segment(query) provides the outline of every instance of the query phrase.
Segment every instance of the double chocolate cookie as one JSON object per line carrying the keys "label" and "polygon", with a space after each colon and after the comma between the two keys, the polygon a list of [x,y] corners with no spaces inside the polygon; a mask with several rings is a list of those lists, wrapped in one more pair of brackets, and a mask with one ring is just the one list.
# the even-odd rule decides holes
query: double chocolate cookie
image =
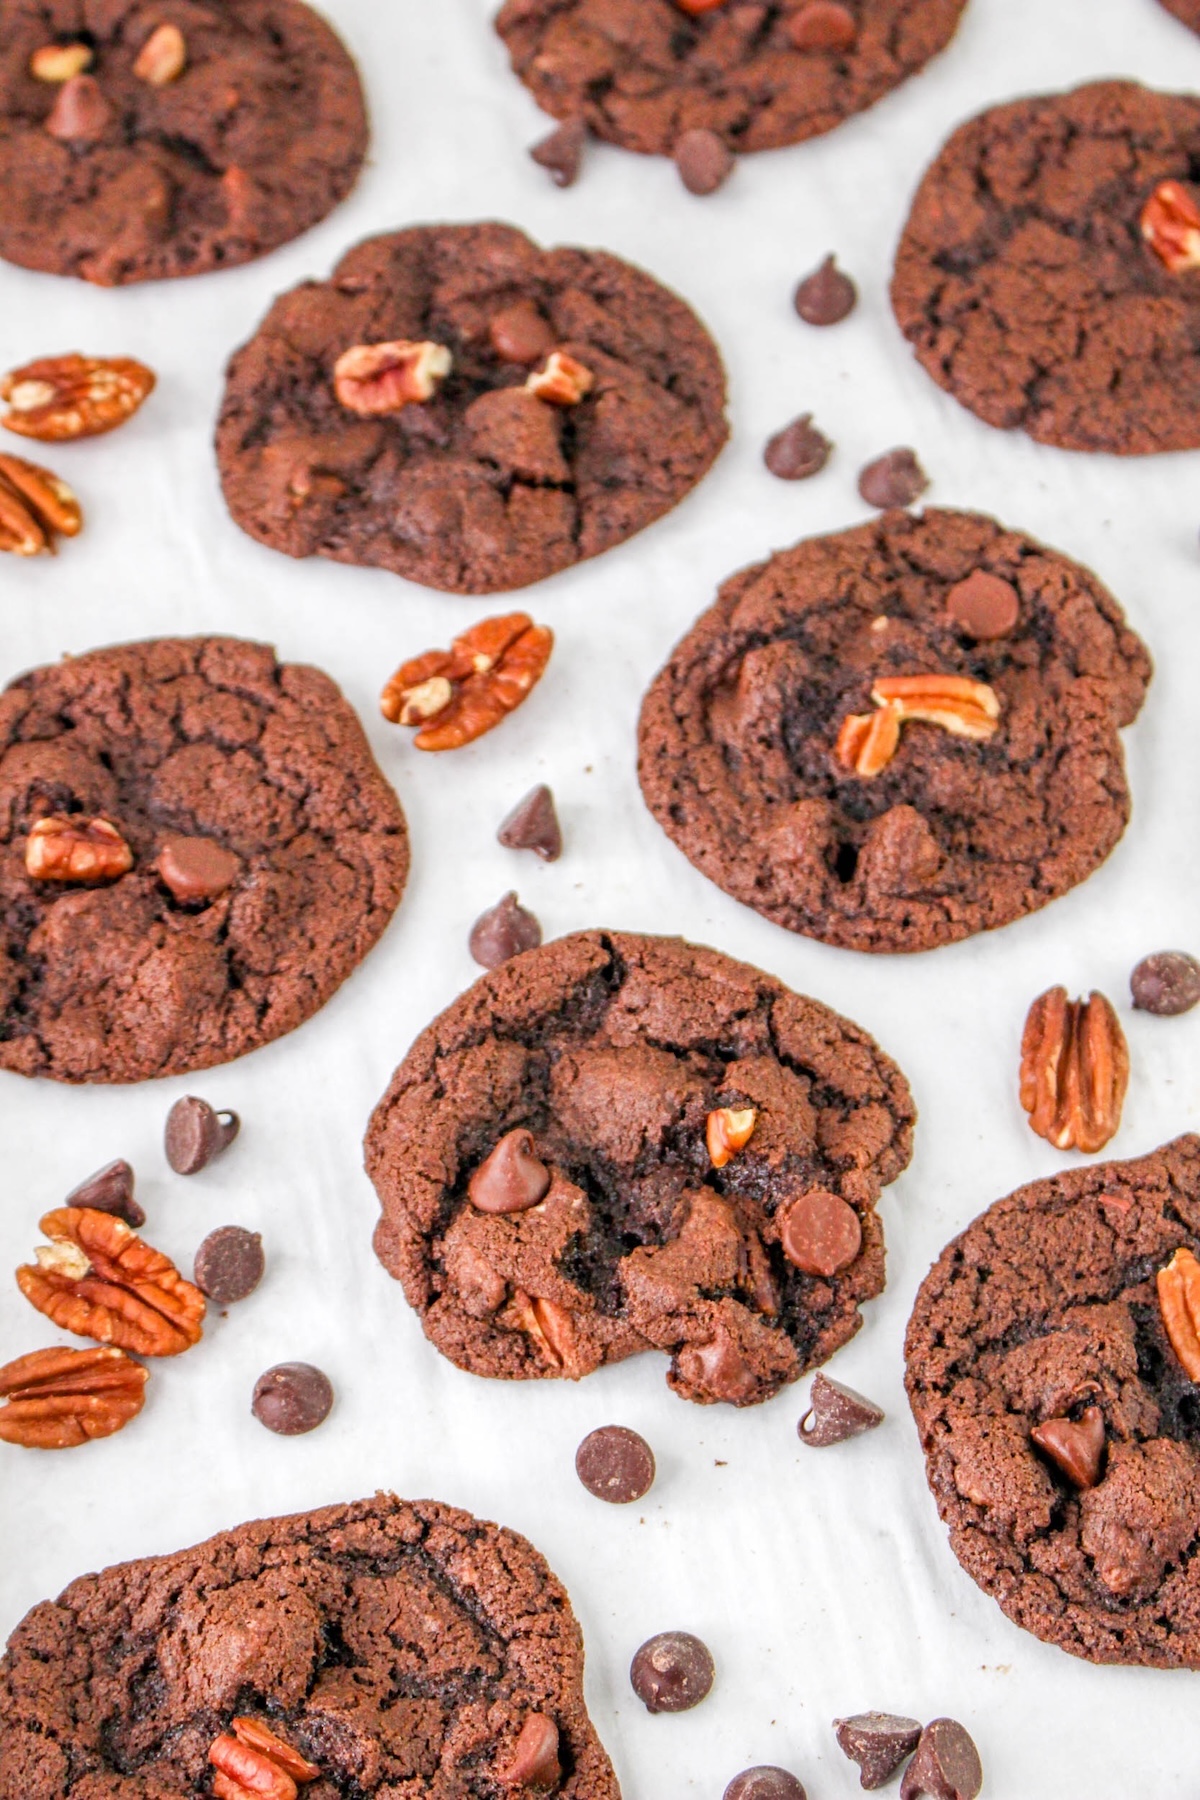
{"label": "double chocolate cookie", "polygon": [[195,274],[248,261],[292,239],[324,217],[352,189],[367,150],[367,123],[357,71],[335,33],[300,0],[0,0],[0,256],[27,267],[108,285]]}
{"label": "double chocolate cookie", "polygon": [[1200,34],[1200,0],[1160,0],[1160,4],[1192,30]]}
{"label": "double chocolate cookie", "polygon": [[706,472],[726,440],[724,372],[717,349],[689,307],[648,276],[602,251],[542,250],[511,226],[481,225],[420,227],[369,240],[345,255],[329,282],[305,284],[278,300],[253,339],[232,359],[216,441],[229,511],[247,533],[290,556],[324,555],[343,562],[382,567],[431,587],[474,594],[521,587],[616,545],[673,507]]}
{"label": "double chocolate cookie", "polygon": [[702,6],[678,0],[506,0],[495,21],[516,72],[542,108],[557,118],[582,117],[595,135],[636,151],[669,155],[684,132],[700,128],[717,133],[732,151],[775,149],[825,132],[874,103],[920,69],[951,40],[967,0],[710,0]]}
{"label": "double chocolate cookie", "polygon": [[532,1546],[519,1535],[435,1502],[405,1502],[385,1493],[369,1500],[240,1526],[190,1550],[116,1566],[78,1579],[57,1599],[35,1607],[15,1630],[0,1666],[0,1800],[115,1800],[118,1795],[311,1794],[313,1800],[357,1800],[419,1794],[431,1800],[458,1800],[465,1794],[551,1792],[567,1800],[620,1800],[616,1779],[583,1704],[583,1642],[564,1589]]}
{"label": "double chocolate cookie", "polygon": [[805,542],[731,578],[655,679],[641,710],[639,775],[648,807],[683,853],[718,886],[781,925],[842,947],[874,951],[920,951],[1013,921],[1059,896],[1091,873],[1119,840],[1131,810],[1118,729],[1136,718],[1152,670],[1147,653],[1096,576],[1066,558],[981,515],[931,510],[921,517],[894,511],[863,527]]}
{"label": "double chocolate cookie", "polygon": [[462,1369],[507,1379],[577,1377],[649,1348],[670,1354],[669,1385],[686,1399],[753,1405],[831,1355],[860,1325],[859,1305],[884,1288],[884,1243],[875,1208],[881,1189],[908,1165],[915,1113],[902,1073],[861,1029],[753,968],[677,940],[594,931],[575,934],[516,957],[477,982],[417,1039],[371,1119],[365,1157],[383,1207],[374,1245],[438,1348]]}
{"label": "double chocolate cookie", "polygon": [[227,638],[156,640],[99,650],[27,673],[0,694],[0,1067],[72,1082],[124,1082],[177,1074],[230,1060],[295,1028],[326,1001],[378,939],[399,902],[408,867],[407,833],[399,804],[375,764],[358,720],[331,679],[313,668],[279,663],[268,646]]}
{"label": "double chocolate cookie", "polygon": [[1130,82],[1104,81],[1062,94],[1020,100],[984,111],[954,132],[920,184],[898,251],[891,290],[896,317],[918,358],[939,385],[992,426],[1022,429],[1035,439],[1067,449],[1135,454],[1200,447],[1200,213],[1195,175],[1200,166],[1200,98],[1154,92]]}
{"label": "double chocolate cookie", "polygon": [[1045,1640],[1091,1661],[1200,1669],[1200,1262],[1200,1138],[1188,1135],[1139,1160],[1080,1168],[1024,1187],[992,1206],[945,1249],[919,1292],[907,1335],[907,1387],[926,1456],[928,1479],[960,1563],[1013,1621]]}

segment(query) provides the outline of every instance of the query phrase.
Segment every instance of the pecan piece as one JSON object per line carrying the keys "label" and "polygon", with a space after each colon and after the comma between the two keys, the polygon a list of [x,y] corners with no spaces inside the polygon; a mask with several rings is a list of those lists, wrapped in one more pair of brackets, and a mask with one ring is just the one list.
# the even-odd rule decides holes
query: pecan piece
{"label": "pecan piece", "polygon": [[218,1737],[208,1751],[208,1760],[217,1771],[213,1779],[213,1793],[223,1800],[296,1800],[298,1785],[314,1781],[321,1774],[318,1766],[310,1762],[260,1720],[239,1715],[231,1721],[231,1731]]}
{"label": "pecan piece", "polygon": [[78,500],[71,489],[49,470],[22,458],[0,452],[0,551],[26,556],[55,551],[55,534],[73,538],[82,529],[82,515]]}
{"label": "pecan piece", "polygon": [[874,776],[891,761],[899,742],[900,727],[909,720],[935,724],[953,735],[980,741],[990,738],[998,728],[1000,701],[993,688],[965,677],[933,674],[929,675],[879,677],[872,686],[871,697],[880,714],[848,715],[840,728],[834,751],[837,762],[862,777]]}
{"label": "pecan piece", "polygon": [[423,726],[414,739],[417,749],[435,751],[458,748],[488,732],[525,699],[545,670],[554,643],[550,629],[534,625],[527,614],[517,613],[484,620],[455,639],[449,651],[433,651],[404,663],[384,688],[381,698],[382,715],[393,723]]}
{"label": "pecan piece", "polygon": [[724,1167],[750,1140],[757,1122],[757,1109],[751,1107],[742,1109],[720,1108],[708,1113],[706,1123],[706,1145],[712,1167],[718,1169]]}
{"label": "pecan piece", "polygon": [[1076,1148],[1088,1154],[1100,1150],[1118,1130],[1129,1074],[1129,1059],[1126,1041],[1113,1008],[1103,993],[1093,992],[1087,1000],[1068,1001],[1065,988],[1059,985],[1039,997],[1030,1007],[1021,1042],[1020,1099],[1033,1131],[1059,1149]]}
{"label": "pecan piece", "polygon": [[1166,180],[1159,183],[1144,205],[1140,218],[1140,228],[1143,237],[1171,273],[1177,273],[1200,266],[1200,210],[1185,187],[1176,180]]}
{"label": "pecan piece", "polygon": [[7,1403],[0,1410],[0,1440],[31,1448],[52,1449],[71,1447],[117,1432],[143,1408],[147,1370],[116,1347],[99,1347],[80,1350],[61,1348],[38,1350],[0,1367],[0,1395]]}
{"label": "pecan piece", "polygon": [[1160,1309],[1168,1338],[1190,1381],[1200,1383],[1200,1263],[1188,1248],[1180,1247],[1166,1266],[1157,1272],[1156,1283]]}
{"label": "pecan piece", "polygon": [[46,442],[70,440],[107,433],[133,415],[155,386],[156,377],[147,367],[131,358],[93,358],[74,353],[38,359],[0,377],[0,399],[7,402],[11,410],[0,422],[13,433]]}
{"label": "pecan piece", "polygon": [[835,756],[840,763],[861,777],[870,777],[879,773],[891,760],[899,744],[900,720],[897,708],[884,707],[871,714],[847,716],[839,732],[835,747]]}
{"label": "pecan piece", "polygon": [[530,1295],[522,1289],[514,1289],[512,1309],[520,1329],[528,1335],[549,1363],[572,1379],[576,1378],[576,1349],[574,1325],[571,1313],[553,1301]]}
{"label": "pecan piece", "polygon": [[60,85],[91,68],[94,59],[93,50],[85,43],[76,41],[63,44],[51,43],[39,47],[32,55],[29,66],[30,73],[35,79],[49,84]]}
{"label": "pecan piece", "polygon": [[543,368],[530,374],[524,385],[526,391],[548,404],[566,407],[577,405],[595,385],[595,378],[591,370],[585,365],[562,350],[554,350],[549,356]]}
{"label": "pecan piece", "polygon": [[133,65],[133,72],[136,78],[156,87],[169,85],[179,78],[187,64],[186,42],[180,29],[174,24],[166,23],[154,30],[143,45]]}
{"label": "pecan piece", "polygon": [[55,814],[36,820],[27,837],[24,860],[27,874],[35,880],[98,885],[116,881],[134,865],[132,851],[114,825],[101,818]]}
{"label": "pecan piece", "polygon": [[440,381],[450,373],[453,361],[449,348],[431,341],[398,340],[376,344],[354,346],[339,357],[334,368],[334,391],[341,405],[361,416],[379,416],[399,412],[408,404],[430,401]]}
{"label": "pecan piece", "polygon": [[149,1246],[119,1217],[90,1208],[62,1207],[44,1215],[39,1226],[50,1242],[36,1249],[36,1263],[17,1268],[17,1284],[30,1303],[62,1329],[145,1356],[164,1356],[182,1353],[200,1340],[206,1305],[203,1294],[182,1276],[166,1256]]}

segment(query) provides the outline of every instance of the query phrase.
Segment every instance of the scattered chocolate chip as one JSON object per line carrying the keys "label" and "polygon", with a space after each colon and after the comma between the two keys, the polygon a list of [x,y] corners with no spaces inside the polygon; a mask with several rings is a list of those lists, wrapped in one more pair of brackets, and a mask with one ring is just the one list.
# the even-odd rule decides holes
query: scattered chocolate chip
{"label": "scattered chocolate chip", "polygon": [[558,187],[565,188],[572,186],[578,178],[587,131],[584,119],[577,117],[567,120],[530,150],[530,156],[540,166],[547,170]]}
{"label": "scattered chocolate chip", "polygon": [[489,321],[488,334],[492,349],[501,361],[527,367],[544,359],[556,347],[556,338],[550,323],[531,299],[521,298],[494,314]]}
{"label": "scattered chocolate chip", "polygon": [[818,1372],[811,1387],[809,1409],[800,1419],[797,1429],[801,1441],[813,1447],[826,1447],[846,1441],[878,1427],[885,1418],[884,1411],[860,1393]]}
{"label": "scattered chocolate chip", "polygon": [[180,904],[207,903],[228,890],[237,878],[241,868],[241,860],[214,840],[203,837],[172,836],[164,839],[157,860],[157,868],[160,878]]}
{"label": "scattered chocolate chip", "polygon": [[689,1633],[669,1631],[655,1636],[642,1645],[633,1658],[629,1676],[634,1690],[651,1713],[685,1711],[700,1703],[712,1688],[715,1672],[712,1655],[702,1641]]}
{"label": "scattered chocolate chip", "polygon": [[802,1195],[787,1208],[780,1225],[780,1240],[785,1253],[792,1263],[806,1273],[827,1277],[848,1266],[858,1254],[862,1238],[861,1225],[857,1213],[846,1201],[826,1190],[814,1189]]}
{"label": "scattered chocolate chip", "polygon": [[886,1784],[918,1745],[922,1729],[919,1721],[907,1717],[873,1711],[833,1721],[838,1744],[846,1756],[860,1766],[861,1786],[869,1791]]}
{"label": "scattered chocolate chip", "polygon": [[606,1426],[593,1431],[579,1444],[575,1459],[576,1472],[583,1486],[596,1498],[615,1504],[627,1504],[642,1498],[653,1485],[656,1472],[655,1458],[650,1447],[639,1434],[622,1426]]}
{"label": "scattered chocolate chip", "polygon": [[964,1728],[951,1718],[937,1718],[924,1728],[912,1761],[905,1772],[900,1791],[900,1800],[918,1800],[918,1796],[933,1800],[975,1800],[982,1786],[983,1772],[976,1746]]}
{"label": "scattered chocolate chip", "polygon": [[191,1175],[203,1169],[234,1140],[240,1128],[239,1116],[231,1111],[217,1112],[204,1100],[188,1095],[176,1102],[171,1108],[166,1121],[164,1144],[167,1161],[176,1174]]}
{"label": "scattered chocolate chip", "polygon": [[114,114],[95,78],[81,73],[70,78],[60,89],[52,109],[45,121],[45,131],[62,142],[84,142],[99,138],[107,128]]}
{"label": "scattered chocolate chip", "polygon": [[546,1195],[551,1181],[550,1171],[536,1156],[532,1134],[528,1130],[519,1128],[505,1134],[471,1176],[468,1186],[468,1198],[479,1211],[494,1214],[508,1214],[526,1210],[535,1205]]}
{"label": "scattered chocolate chip", "polygon": [[194,1282],[206,1296],[221,1306],[232,1304],[249,1296],[259,1285],[265,1269],[261,1235],[237,1226],[227,1226],[216,1229],[205,1238],[196,1253],[194,1264]]}
{"label": "scattered chocolate chip", "polygon": [[471,929],[468,945],[472,958],[487,969],[495,968],[523,951],[537,947],[542,941],[541,927],[535,916],[518,903],[516,892],[511,890],[493,907],[480,916]]}
{"label": "scattered chocolate chip", "polygon": [[1077,1421],[1062,1416],[1047,1420],[1032,1429],[1031,1438],[1079,1490],[1088,1490],[1098,1484],[1106,1443],[1106,1432],[1104,1416],[1100,1408],[1094,1405],[1086,1408]]}
{"label": "scattered chocolate chip", "polygon": [[835,255],[829,254],[819,267],[800,282],[794,293],[794,307],[800,318],[810,325],[821,327],[838,323],[852,311],[857,301],[857,289],[852,279],[837,267]]}
{"label": "scattered chocolate chip", "polygon": [[1131,975],[1130,983],[1134,1007],[1159,1016],[1176,1016],[1192,1009],[1200,1000],[1200,962],[1186,953],[1178,951],[1165,951],[1147,956],[1138,963]]}
{"label": "scattered chocolate chip", "polygon": [[707,128],[699,127],[684,131],[675,142],[673,154],[680,177],[686,189],[694,195],[705,196],[714,192],[724,184],[733,169],[735,158],[720,136]]}
{"label": "scattered chocolate chip", "polygon": [[764,463],[772,474],[783,480],[806,479],[818,473],[826,465],[834,446],[812,423],[812,414],[806,414],[799,417],[769,439],[764,450]]}
{"label": "scattered chocolate chip", "polygon": [[984,570],[977,569],[949,590],[946,603],[948,612],[955,623],[967,636],[976,641],[989,641],[1009,636],[1018,622],[1020,611],[1019,595],[1011,583]]}
{"label": "scattered chocolate chip", "polygon": [[769,1765],[747,1769],[733,1778],[724,1791],[723,1800],[806,1800],[806,1791],[800,1781],[788,1771]]}
{"label": "scattered chocolate chip", "polygon": [[853,48],[857,38],[857,25],[853,14],[836,0],[810,0],[787,20],[787,34],[794,48],[801,50],[824,50],[845,51]]}
{"label": "scattered chocolate chip", "polygon": [[332,1385],[322,1371],[308,1363],[294,1362],[277,1365],[264,1372],[255,1384],[251,1408],[253,1415],[267,1428],[280,1435],[299,1435],[318,1427],[330,1413],[334,1398]]}
{"label": "scattered chocolate chip", "polygon": [[137,1230],[145,1223],[146,1213],[134,1198],[134,1170],[125,1160],[118,1158],[91,1175],[68,1194],[64,1204],[70,1207],[90,1208],[118,1216]]}
{"label": "scattered chocolate chip", "polygon": [[914,503],[929,486],[929,480],[911,449],[899,448],[888,452],[863,468],[859,475],[858,487],[860,495],[868,504],[883,509],[908,506]]}
{"label": "scattered chocolate chip", "polygon": [[560,857],[564,844],[551,790],[544,783],[532,789],[509,813],[502,822],[497,833],[498,840],[505,848],[533,850],[543,861],[552,862]]}

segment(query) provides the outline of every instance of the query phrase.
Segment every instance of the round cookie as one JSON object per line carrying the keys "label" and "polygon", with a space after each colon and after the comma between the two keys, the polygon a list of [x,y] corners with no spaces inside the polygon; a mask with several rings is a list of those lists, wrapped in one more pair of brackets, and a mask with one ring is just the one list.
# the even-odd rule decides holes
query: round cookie
{"label": "round cookie", "polygon": [[1200,0],[1158,0],[1163,7],[1191,29],[1200,35]]}
{"label": "round cookie", "polygon": [[313,668],[278,663],[270,647],[230,638],[160,639],[99,650],[27,673],[0,694],[0,1067],[72,1082],[132,1082],[221,1064],[294,1029],[326,1001],[377,941],[399,902],[408,867],[407,833],[399,804],[375,764],[359,721],[331,679]]}
{"label": "round cookie", "polygon": [[[1048,903],[1090,874],[1119,840],[1131,810],[1118,729],[1136,718],[1152,670],[1148,655],[1111,596],[1088,570],[981,515],[929,509],[922,517],[895,511],[856,529],[806,541],[734,576],[676,649],[644,698],[640,726],[639,776],[647,806],[688,859],[725,891],[787,928],[841,947],[871,951],[920,951],[1008,923]],[[885,710],[872,694],[879,679],[930,675],[981,685],[998,717],[983,722],[986,738],[966,737],[910,711],[887,762],[869,775],[842,760],[843,733]]]}
{"label": "round cookie", "polygon": [[383,1207],[374,1246],[438,1349],[463,1370],[504,1379],[576,1378],[649,1348],[670,1354],[669,1386],[688,1400],[754,1405],[830,1356],[861,1325],[859,1306],[884,1288],[884,1238],[875,1208],[881,1189],[908,1165],[915,1111],[902,1073],[861,1029],[750,966],[677,940],[590,930],[526,952],[476,982],[417,1039],[374,1113],[366,1138],[366,1163]]}
{"label": "round cookie", "polygon": [[373,1499],[239,1526],[190,1550],[115,1566],[74,1581],[57,1600],[35,1606],[13,1633],[0,1667],[0,1732],[7,1750],[0,1771],[1,1800],[55,1800],[70,1791],[108,1800],[133,1791],[175,1796],[211,1791],[210,1748],[247,1720],[314,1765],[312,1793],[458,1800],[467,1793],[539,1790],[567,1800],[621,1800],[614,1773],[584,1706],[582,1637],[564,1588],[525,1538],[445,1505],[378,1494]]}
{"label": "round cookie", "polygon": [[1200,327],[1200,269],[1170,270],[1142,233],[1141,213],[1160,182],[1188,183],[1200,157],[1200,98],[1154,92],[1130,82],[1103,81],[1064,94],[1024,99],[987,110],[953,133],[920,183],[897,253],[890,295],[897,320],[923,365],[939,385],[992,426],[1021,429],[1037,440],[1071,450],[1140,454],[1200,447],[1200,362],[1194,350]]}
{"label": "round cookie", "polygon": [[850,47],[811,42],[829,34],[808,19],[808,48],[798,48],[792,33],[805,34],[797,16],[815,11],[808,0],[734,0],[691,13],[673,0],[506,0],[495,21],[516,72],[545,111],[560,119],[582,116],[594,135],[642,153],[670,154],[683,132],[699,128],[714,131],[736,152],[758,151],[788,145],[828,131],[873,104],[923,67],[953,36],[967,0],[843,0],[835,10],[850,17],[841,21],[854,35]]}
{"label": "round cookie", "polygon": [[[325,21],[297,0],[17,0],[0,0],[0,257],[26,267],[110,286],[157,278],[192,275],[245,262],[291,240],[326,216],[352,189],[367,150],[367,119],[358,74],[343,45]],[[35,77],[38,54],[79,43],[92,59],[70,83]],[[163,29],[184,66],[173,79],[145,45]]]}
{"label": "round cookie", "polygon": [[1181,1246],[1200,1252],[1200,1138],[1189,1134],[1136,1161],[1092,1165],[1029,1184],[992,1206],[945,1249],[920,1289],[906,1336],[907,1388],[926,1456],[928,1480],[959,1562],[1015,1623],[1091,1662],[1200,1668],[1200,1562],[1194,1554],[1200,1499],[1200,1391],[1186,1376],[1164,1327],[1155,1278]]}
{"label": "round cookie", "polygon": [[[673,507],[707,471],[726,440],[724,372],[717,349],[689,307],[647,275],[603,251],[543,250],[511,226],[483,224],[419,227],[365,241],[343,257],[329,282],[305,284],[277,300],[253,339],[232,358],[216,439],[225,499],[236,522],[253,537],[292,556],[324,555],[340,561],[385,568],[435,589],[479,594],[522,587],[621,542]],[[430,399],[380,416],[360,416],[335,395],[335,366],[356,345],[437,343],[453,360]],[[575,405],[550,404],[525,386],[556,347],[583,364],[594,384]]]}

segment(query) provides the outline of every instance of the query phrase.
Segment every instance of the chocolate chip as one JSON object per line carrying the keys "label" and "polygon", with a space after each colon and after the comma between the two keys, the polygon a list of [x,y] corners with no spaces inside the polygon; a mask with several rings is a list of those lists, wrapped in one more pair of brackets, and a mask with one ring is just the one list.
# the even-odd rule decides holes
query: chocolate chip
{"label": "chocolate chip", "polygon": [[849,1440],[879,1426],[885,1418],[884,1411],[860,1393],[818,1372],[811,1387],[809,1409],[800,1419],[797,1428],[801,1441],[813,1447],[826,1447]]}
{"label": "chocolate chip", "polygon": [[562,853],[562,836],[551,790],[544,783],[532,789],[509,813],[502,822],[497,833],[498,841],[507,848],[533,850],[543,861],[554,862]]}
{"label": "chocolate chip", "polygon": [[712,1655],[702,1641],[689,1633],[669,1631],[657,1635],[643,1644],[634,1656],[630,1670],[630,1678],[634,1691],[651,1713],[685,1711],[700,1703],[712,1688],[715,1672]]}
{"label": "chocolate chip", "polygon": [[324,1421],[332,1408],[334,1396],[331,1383],[322,1371],[308,1363],[294,1362],[273,1366],[260,1376],[254,1387],[251,1409],[255,1417],[270,1430],[281,1435],[298,1435],[314,1429]]}
{"label": "chocolate chip", "polygon": [[805,51],[812,50],[846,51],[853,47],[857,38],[857,25],[853,14],[836,0],[810,0],[787,21],[787,34],[794,48]]}
{"label": "chocolate chip", "polygon": [[1094,1405],[1087,1407],[1076,1421],[1066,1417],[1051,1418],[1034,1427],[1030,1434],[1033,1442],[1048,1456],[1078,1490],[1092,1489],[1099,1481],[1106,1443],[1106,1432],[1104,1416],[1100,1408]]}
{"label": "chocolate chip", "polygon": [[137,1230],[146,1222],[145,1211],[134,1198],[134,1170],[124,1159],[116,1159],[96,1172],[69,1193],[64,1203],[68,1207],[89,1208],[115,1215]]}
{"label": "chocolate chip", "polygon": [[809,1274],[828,1277],[849,1265],[859,1253],[862,1237],[861,1224],[855,1210],[838,1196],[822,1189],[814,1189],[802,1195],[788,1207],[780,1222],[780,1238],[784,1252],[794,1265]]}
{"label": "chocolate chip", "polygon": [[194,1282],[205,1295],[221,1306],[232,1304],[245,1298],[257,1288],[266,1269],[261,1236],[238,1226],[227,1226],[216,1229],[205,1238],[197,1251],[194,1262]]}
{"label": "chocolate chip", "polygon": [[834,446],[812,423],[812,414],[804,414],[769,439],[764,451],[764,461],[770,473],[783,480],[806,479],[816,474],[826,465]]}
{"label": "chocolate chip", "polygon": [[171,1108],[166,1121],[164,1144],[167,1161],[176,1174],[191,1175],[203,1169],[234,1140],[240,1128],[239,1116],[231,1111],[217,1112],[204,1100],[189,1095],[177,1101]]}
{"label": "chocolate chip", "polygon": [[624,1426],[606,1426],[593,1431],[579,1444],[575,1459],[576,1472],[583,1486],[597,1498],[615,1504],[626,1504],[642,1498],[653,1484],[656,1472],[655,1458],[650,1447],[640,1435]]}
{"label": "chocolate chip", "polygon": [[846,1756],[860,1766],[862,1788],[870,1790],[886,1785],[904,1761],[916,1748],[921,1736],[920,1722],[907,1717],[872,1711],[833,1721],[838,1744]]}
{"label": "chocolate chip", "polygon": [[564,188],[572,186],[578,178],[587,131],[583,118],[575,117],[567,120],[530,150],[530,156],[539,165],[548,171],[557,186]]}
{"label": "chocolate chip", "polygon": [[900,1791],[900,1800],[916,1800],[919,1795],[930,1800],[975,1800],[982,1786],[983,1771],[976,1747],[966,1730],[951,1718],[937,1718],[924,1728],[912,1761],[905,1772]]}
{"label": "chocolate chip", "polygon": [[542,360],[555,348],[556,340],[552,327],[536,305],[530,299],[522,298],[494,314],[489,322],[488,333],[491,346],[498,358],[504,362],[527,367]]}
{"label": "chocolate chip", "polygon": [[542,941],[541,927],[535,916],[519,905],[515,891],[510,891],[493,907],[480,916],[472,927],[468,941],[470,953],[476,962],[489,969],[495,968],[523,951],[537,947]]}
{"label": "chocolate chip", "polygon": [[909,506],[929,487],[929,480],[911,449],[899,448],[888,452],[863,468],[860,474],[858,485],[860,495],[868,504],[883,509]]}
{"label": "chocolate chip", "polygon": [[723,1800],[806,1800],[806,1791],[798,1779],[788,1771],[774,1766],[765,1765],[745,1770],[733,1778],[724,1791]]}
{"label": "chocolate chip", "polygon": [[793,304],[797,313],[807,324],[820,327],[838,323],[852,311],[857,301],[857,289],[852,279],[837,267],[835,255],[829,254],[819,267],[800,282],[795,291]]}
{"label": "chocolate chip", "polygon": [[241,860],[214,840],[203,837],[170,836],[164,840],[157,859],[157,872],[176,900],[182,904],[206,903],[227,891],[237,878],[241,868]]}
{"label": "chocolate chip", "polygon": [[950,589],[946,599],[947,610],[955,623],[967,636],[977,641],[989,641],[1009,636],[1018,622],[1020,611],[1019,595],[1011,583],[986,571],[978,569]]}
{"label": "chocolate chip", "polygon": [[45,122],[45,131],[62,142],[82,142],[95,140],[103,135],[114,115],[96,79],[88,74],[76,74],[63,85]]}
{"label": "chocolate chip", "polygon": [[536,1157],[533,1136],[528,1130],[519,1128],[505,1134],[471,1176],[468,1186],[468,1198],[479,1211],[494,1214],[507,1214],[526,1210],[539,1202],[549,1189],[551,1178],[548,1167]]}
{"label": "chocolate chip", "polygon": [[724,184],[733,169],[735,158],[719,135],[708,128],[699,127],[684,131],[675,142],[673,154],[680,177],[686,189],[694,195],[703,196],[713,193]]}
{"label": "chocolate chip", "polygon": [[676,1360],[678,1375],[687,1387],[703,1394],[706,1399],[735,1404],[746,1402],[757,1392],[758,1382],[752,1369],[728,1335],[722,1333],[708,1343],[688,1346],[679,1351]]}
{"label": "chocolate chip", "polygon": [[1147,956],[1136,965],[1130,979],[1134,1007],[1159,1016],[1176,1016],[1192,1009],[1200,1000],[1200,962],[1186,953],[1178,951],[1165,951]]}

